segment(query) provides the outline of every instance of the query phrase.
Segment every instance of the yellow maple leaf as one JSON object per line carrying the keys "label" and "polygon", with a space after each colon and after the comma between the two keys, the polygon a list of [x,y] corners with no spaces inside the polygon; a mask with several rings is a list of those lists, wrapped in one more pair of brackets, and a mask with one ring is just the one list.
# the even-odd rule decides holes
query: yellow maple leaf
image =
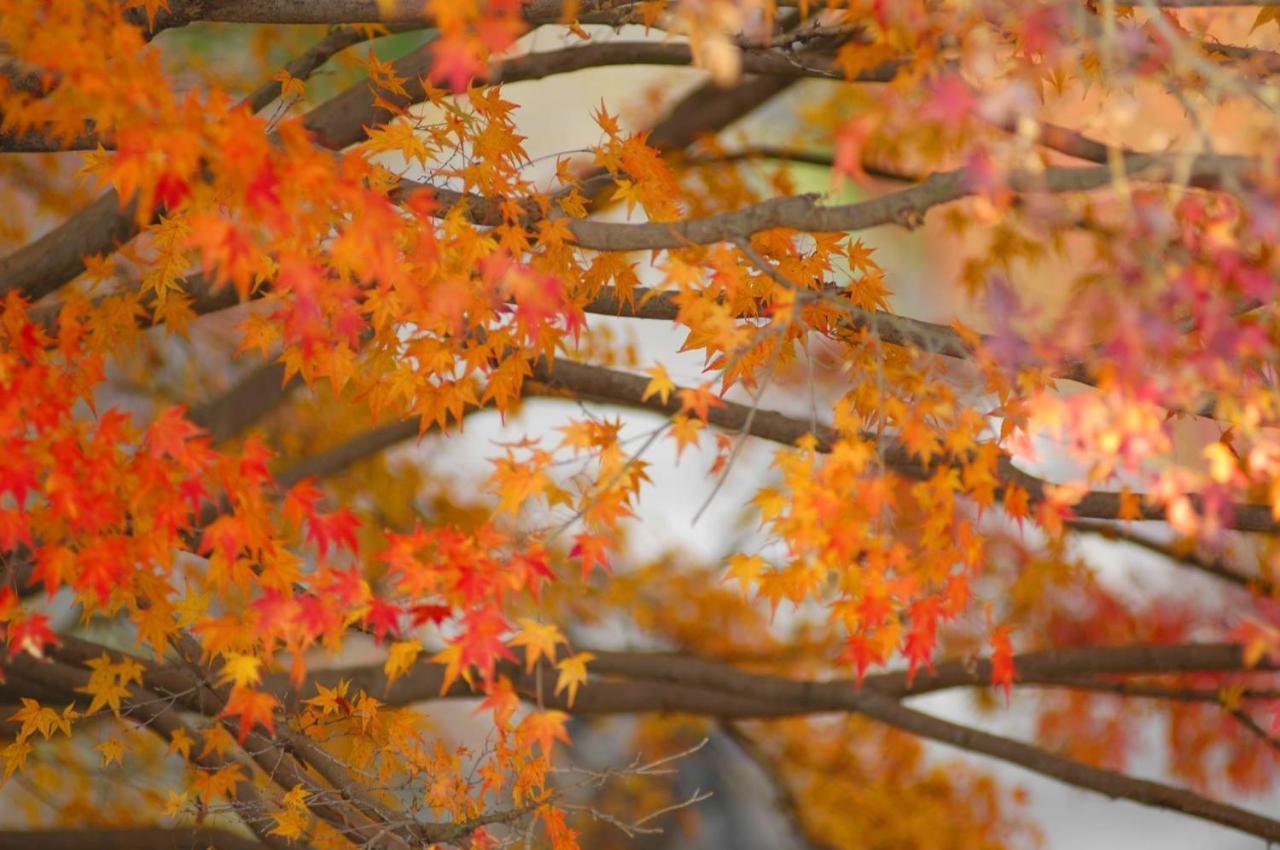
{"label": "yellow maple leaf", "polygon": [[219,675],[219,681],[224,684],[231,683],[236,687],[246,687],[258,684],[261,678],[259,669],[262,663],[261,659],[254,656],[240,653],[229,653]]}
{"label": "yellow maple leaf", "polygon": [[681,456],[686,447],[697,444],[700,433],[706,424],[698,419],[682,415],[672,417],[671,433],[677,444],[677,458]]}
{"label": "yellow maple leaf", "polygon": [[177,727],[170,736],[168,748],[168,753],[175,753],[179,755],[184,759],[189,759],[191,747],[195,741],[183,728]]}
{"label": "yellow maple leaf", "polygon": [[525,646],[526,672],[532,671],[540,658],[545,656],[553,665],[556,660],[556,644],[567,644],[567,641],[556,625],[548,623],[542,623],[526,618],[518,618],[517,622],[520,626],[520,632],[508,642],[510,646]]}
{"label": "yellow maple leaf", "polygon": [[387,658],[384,664],[384,671],[390,683],[407,673],[416,660],[422,649],[421,643],[416,640],[396,641],[390,645]]}
{"label": "yellow maple leaf", "polygon": [[735,578],[741,586],[744,595],[760,574],[769,565],[760,555],[746,555],[738,553],[729,558],[729,568],[723,580],[728,581]]}
{"label": "yellow maple leaf", "polygon": [[667,404],[670,394],[677,388],[665,369],[660,363],[646,371],[652,377],[642,396],[642,401],[647,401],[650,397],[657,395],[663,404]]}
{"label": "yellow maple leaf", "polygon": [[594,654],[587,652],[581,652],[563,659],[557,664],[558,676],[555,691],[556,696],[567,688],[568,692],[568,704],[571,708],[575,700],[578,687],[587,681],[586,663],[595,658]]}
{"label": "yellow maple leaf", "polygon": [[167,790],[167,799],[165,803],[165,811],[166,815],[172,817],[177,815],[188,800],[189,796],[188,792],[177,793],[171,788]]}
{"label": "yellow maple leaf", "polygon": [[33,747],[28,740],[20,739],[13,742],[0,751],[0,757],[5,758],[5,768],[3,777],[0,781],[0,785],[7,781],[16,771],[25,769],[26,759]]}
{"label": "yellow maple leaf", "polygon": [[115,763],[123,764],[124,748],[123,742],[116,738],[111,738],[96,745],[95,748],[101,755],[101,767],[105,767]]}
{"label": "yellow maple leaf", "polygon": [[346,697],[350,683],[346,680],[340,680],[334,688],[327,688],[321,683],[316,684],[317,696],[304,700],[306,704],[320,709],[322,715],[337,714],[346,703]]}
{"label": "yellow maple leaf", "polygon": [[281,97],[286,99],[291,97],[299,99],[303,98],[305,94],[305,86],[303,80],[290,74],[287,69],[282,69],[270,78],[274,81],[281,83]]}
{"label": "yellow maple leaf", "polygon": [[273,814],[276,824],[268,833],[289,839],[295,839],[301,836],[308,826],[310,819],[306,801],[309,795],[300,783],[284,796],[282,801],[283,809]]}
{"label": "yellow maple leaf", "polygon": [[1250,32],[1251,33],[1266,23],[1271,22],[1276,23],[1280,28],[1280,7],[1269,7],[1260,10],[1255,19],[1251,27]]}

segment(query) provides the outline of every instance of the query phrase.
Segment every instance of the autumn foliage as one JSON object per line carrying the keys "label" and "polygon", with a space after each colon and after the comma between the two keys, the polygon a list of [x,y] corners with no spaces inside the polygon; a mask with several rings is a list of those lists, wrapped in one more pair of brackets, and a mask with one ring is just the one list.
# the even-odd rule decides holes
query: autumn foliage
{"label": "autumn foliage", "polygon": [[[712,847],[725,807],[679,781],[685,767],[727,746],[767,780],[772,799],[751,799],[810,848],[1024,847],[1042,841],[1018,778],[996,764],[1276,842],[1280,824],[1260,803],[1280,779],[1280,264],[1280,3],[993,0],[0,0],[0,848],[44,848],[622,848],[699,832]],[[628,69],[606,99],[587,99],[580,88],[607,67]],[[966,695],[945,712],[914,698],[945,691]],[[581,117],[593,127],[585,148],[568,130]]]}

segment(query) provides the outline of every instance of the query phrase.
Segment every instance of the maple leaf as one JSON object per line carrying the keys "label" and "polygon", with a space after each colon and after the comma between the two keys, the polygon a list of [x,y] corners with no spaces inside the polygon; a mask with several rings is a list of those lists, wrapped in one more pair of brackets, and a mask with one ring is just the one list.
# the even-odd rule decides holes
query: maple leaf
{"label": "maple leaf", "polygon": [[609,538],[602,535],[594,535],[583,533],[574,537],[574,544],[570,551],[570,557],[579,559],[582,567],[582,578],[584,582],[588,580],[595,566],[599,566],[601,570],[607,573],[611,572],[607,557],[606,551],[611,542]]}
{"label": "maple leaf", "polygon": [[678,391],[681,401],[681,414],[687,414],[692,413],[700,422],[707,423],[710,407],[725,407],[724,402],[712,392],[710,383],[705,383],[695,388],[685,388]]}
{"label": "maple leaf", "polygon": [[511,647],[525,647],[525,664],[526,672],[531,672],[541,657],[546,657],[553,665],[556,661],[556,645],[568,643],[556,625],[549,623],[542,623],[526,618],[517,618],[520,629],[519,633],[508,642]]}
{"label": "maple leaf", "polygon": [[446,694],[454,683],[461,676],[470,686],[471,682],[469,670],[462,665],[462,647],[457,644],[450,644],[444,649],[432,655],[430,660],[436,663],[444,664],[446,669],[442,678],[441,695]]}
{"label": "maple leaf", "polygon": [[310,825],[310,813],[306,803],[310,796],[303,785],[297,783],[281,800],[282,810],[274,813],[275,825],[267,834],[280,835],[287,839],[298,839]]}
{"label": "maple leaf", "polygon": [[170,11],[169,0],[132,0],[124,5],[129,8],[143,7],[146,13],[149,30],[155,28],[155,18],[160,10]]}
{"label": "maple leaf", "polygon": [[972,113],[976,105],[977,100],[971,88],[956,74],[946,74],[930,82],[927,86],[927,98],[922,114],[932,120],[953,127],[959,124]]}
{"label": "maple leaf", "polygon": [[192,781],[192,787],[197,796],[205,805],[209,805],[219,799],[232,799],[235,788],[244,778],[241,765],[237,763],[232,763],[213,771],[199,771]]}
{"label": "maple leaf", "polygon": [[37,732],[47,741],[56,731],[68,736],[71,734],[71,722],[82,716],[70,704],[60,712],[50,707],[41,705],[37,700],[26,697],[21,697],[21,707],[8,719],[20,722],[21,726],[15,736],[20,743]]}
{"label": "maple leaf", "polygon": [[101,755],[100,767],[106,767],[114,763],[123,764],[124,752],[124,744],[119,738],[111,738],[96,745],[95,748]]}
{"label": "maple leaf", "polygon": [[764,558],[758,555],[733,554],[729,559],[729,569],[721,581],[737,580],[744,595],[754,583],[762,572],[768,565]]}
{"label": "maple leaf", "polygon": [[307,528],[307,539],[315,544],[321,558],[326,557],[330,546],[335,544],[340,548],[344,548],[353,553],[358,551],[357,529],[361,526],[361,522],[349,508],[343,508],[332,513],[326,514],[313,513],[308,519]]}
{"label": "maple leaf", "polygon": [[232,683],[235,688],[246,688],[259,683],[261,679],[260,668],[262,660],[255,656],[238,653],[231,653],[225,659],[219,674],[219,682],[224,683]]}
{"label": "maple leaf", "polygon": [[36,658],[43,658],[45,646],[61,644],[56,635],[48,626],[48,616],[44,614],[32,614],[14,622],[10,622],[7,627],[8,654],[11,658],[21,652],[25,652]]}
{"label": "maple leaf", "polygon": [[490,711],[498,728],[505,728],[519,706],[519,697],[507,676],[499,675],[494,682],[489,684],[485,698],[481,703],[477,711]]}
{"label": "maple leaf", "polygon": [[651,377],[651,381],[647,384],[641,400],[646,401],[652,396],[657,395],[662,403],[666,404],[670,395],[676,388],[665,369],[660,363],[646,371]]}
{"label": "maple leaf", "polygon": [[581,652],[565,658],[556,665],[558,672],[555,694],[559,695],[563,690],[568,689],[568,706],[572,706],[575,700],[578,687],[587,681],[586,663],[595,658],[594,654],[587,652]]}
{"label": "maple leaf", "polygon": [[1015,675],[1012,644],[1010,639],[1011,627],[1006,624],[993,629],[990,639],[992,650],[991,656],[992,684],[1003,689],[1007,705],[1010,699],[1012,683]]}
{"label": "maple leaf", "polygon": [[445,81],[455,94],[464,91],[471,80],[484,74],[487,68],[481,57],[479,46],[472,38],[456,34],[442,35],[433,43],[432,50],[433,61],[430,76],[431,81]]}
{"label": "maple leaf", "polygon": [[[369,601],[369,610],[364,619],[365,625],[373,630],[375,643],[380,645],[388,633],[395,637],[400,634],[399,619],[403,612],[400,606],[385,601],[375,597]],[[415,611],[414,620],[416,626],[427,620],[418,621],[418,615]]]}
{"label": "maple leaf", "polygon": [[352,709],[347,697],[350,684],[347,680],[342,679],[332,688],[327,688],[321,682],[316,683],[317,696],[303,700],[306,704],[319,709],[323,715],[327,716],[331,714],[350,714]]}
{"label": "maple leaf", "polygon": [[285,99],[293,98],[300,99],[305,96],[305,84],[303,80],[291,75],[287,69],[282,69],[270,77],[271,81],[279,82],[281,86],[281,97]]}
{"label": "maple leaf", "polygon": [[[389,683],[404,675],[411,669],[422,649],[421,643],[416,640],[394,641],[388,648],[388,655],[383,667]],[[447,691],[447,683],[444,687]]]}
{"label": "maple leaf", "polygon": [[681,457],[685,448],[691,445],[696,445],[705,426],[704,422],[699,419],[678,414],[672,418],[671,433],[677,444],[677,458]]}
{"label": "maple leaf", "polygon": [[191,748],[194,743],[194,741],[183,727],[176,727],[169,736],[169,743],[167,748],[167,752],[178,755],[185,760],[189,759]]}
{"label": "maple leaf", "polygon": [[1250,33],[1269,22],[1274,22],[1280,28],[1280,8],[1274,7],[1268,7],[1260,10],[1256,16],[1250,28]]}
{"label": "maple leaf", "polygon": [[229,717],[239,716],[238,733],[238,741],[243,744],[254,725],[262,725],[270,735],[275,733],[275,711],[280,708],[279,702],[274,695],[244,687],[235,687],[232,691],[220,716]]}
{"label": "maple leaf", "polygon": [[566,713],[556,710],[530,712],[521,722],[517,730],[517,737],[527,745],[536,743],[544,754],[550,755],[554,741],[558,740],[565,744],[569,744],[569,738],[564,726],[569,717]]}

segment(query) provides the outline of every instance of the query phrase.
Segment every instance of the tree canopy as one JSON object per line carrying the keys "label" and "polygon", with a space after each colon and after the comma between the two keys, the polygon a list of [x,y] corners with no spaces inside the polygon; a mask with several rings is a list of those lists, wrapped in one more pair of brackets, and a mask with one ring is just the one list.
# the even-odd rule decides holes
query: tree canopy
{"label": "tree canopy", "polygon": [[[1022,786],[998,765],[1277,843],[1280,824],[1260,803],[1280,779],[1280,266],[1280,3],[1197,0],[0,0],[0,847],[15,850],[550,848],[672,848],[702,822],[707,850],[727,809],[684,774],[722,744],[764,776],[769,791],[749,800],[807,850],[1030,847],[1042,839]],[[919,696],[953,692],[953,712]]]}

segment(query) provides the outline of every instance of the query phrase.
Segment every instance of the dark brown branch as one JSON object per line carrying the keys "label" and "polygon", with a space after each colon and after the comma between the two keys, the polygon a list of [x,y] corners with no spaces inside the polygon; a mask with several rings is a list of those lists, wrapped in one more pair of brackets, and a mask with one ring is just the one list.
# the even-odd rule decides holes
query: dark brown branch
{"label": "dark brown branch", "polygon": [[[313,110],[303,122],[325,148],[339,149],[364,140],[367,128],[381,126],[426,96],[422,81],[429,76],[434,65],[435,44],[428,42],[393,63],[394,74],[405,79],[403,94],[376,92],[366,85],[353,87]],[[592,68],[622,65],[651,65],[690,66],[693,57],[688,45],[674,43],[617,41],[596,43],[524,55],[496,62],[490,68],[485,83],[504,84],[535,80]],[[841,79],[838,73],[803,56],[791,57],[775,51],[755,50],[744,53],[743,66],[746,72],[790,80],[807,77]],[[892,79],[899,65],[888,62],[858,77],[862,82],[882,82]],[[683,147],[676,140],[657,133],[650,143],[660,148]],[[741,115],[740,107],[731,100],[720,107],[721,114]],[[714,116],[709,116],[705,126],[724,125]],[[394,111],[378,104],[392,104]]]}
{"label": "dark brown branch", "polygon": [[296,375],[286,383],[284,378],[285,368],[282,363],[270,362],[254,368],[231,387],[216,397],[189,410],[186,417],[205,430],[215,443],[224,442],[244,432],[270,413],[292,392],[302,385],[302,379]]}
{"label": "dark brown branch", "polygon": [[[1088,691],[1124,697],[1174,702],[1201,703],[1214,704],[1224,708],[1226,696],[1224,689],[1202,688],[1185,688],[1103,679],[1082,678],[1040,683],[1040,687],[1047,687]],[[1280,700],[1280,689],[1240,688],[1231,692],[1240,700]]]}
{"label": "dark brown branch", "polygon": [[81,829],[0,830],[0,846],[9,850],[206,850],[263,850],[264,845],[255,839],[223,829],[203,827],[198,828],[158,827],[120,828],[88,827]]}
{"label": "dark brown branch", "polygon": [[[730,212],[673,222],[619,223],[567,218],[566,225],[578,246],[603,251],[668,250],[744,239],[766,230],[782,228],[817,233],[852,232],[892,224],[914,229],[931,208],[971,196],[975,192],[963,170],[936,173],[913,186],[861,202],[831,206],[822,205],[817,195],[801,195],[771,199]],[[1051,167],[1039,173],[1016,173],[1009,176],[1009,186],[1018,193],[1055,193],[1092,191],[1110,185],[1116,174],[1108,165],[1083,168]],[[461,203],[472,221],[487,227],[502,223],[498,202],[406,180],[400,183],[399,196],[417,190],[429,191],[442,202],[441,214]],[[1190,180],[1211,183],[1239,177],[1256,163],[1249,158],[1226,156],[1203,156],[1190,163]],[[1176,178],[1176,158],[1152,155],[1132,158],[1128,162],[1130,179],[1162,181]]]}
{"label": "dark brown branch", "polygon": [[1275,51],[1259,48],[1233,45],[1210,41],[1201,41],[1200,45],[1206,52],[1247,64],[1267,73],[1280,73],[1280,54]]}
{"label": "dark brown branch", "polygon": [[[404,837],[412,820],[396,816],[394,825],[381,826],[363,813],[364,801],[358,804],[346,795],[349,789],[337,788],[344,798],[337,801],[312,779],[303,763],[279,737],[293,735],[284,728],[276,737],[253,731],[245,739],[246,752],[278,787],[286,791],[300,785],[310,793],[307,803],[309,809],[355,843],[376,850],[408,850],[414,845]],[[234,732],[234,719],[220,715],[226,703],[224,696],[201,680],[176,692],[157,693],[134,687],[122,705],[129,716],[167,735],[180,723],[170,709],[173,702],[188,708],[197,706],[210,716],[219,717],[224,726]],[[88,678],[84,670],[68,666],[60,660],[42,663],[22,656],[11,661],[11,667],[23,678],[60,688],[70,696],[86,685]],[[56,658],[82,657],[91,644],[81,641],[66,650],[58,648]],[[154,684],[161,677],[172,677],[175,673],[168,671],[155,672],[156,665],[141,661],[149,673],[148,684]],[[431,842],[448,833],[446,829],[421,835],[421,840]],[[260,832],[254,832],[274,845],[287,846],[287,842]],[[195,757],[194,762],[214,770],[222,767],[220,763],[203,764]],[[256,796],[244,797],[238,787],[237,799],[252,799]],[[253,784],[246,780],[239,784],[253,790]],[[313,765],[323,777],[327,773],[321,766]],[[122,654],[100,648],[111,656]]]}
{"label": "dark brown branch", "polygon": [[[161,12],[157,19],[157,28],[179,26],[198,21],[216,21],[246,23],[307,24],[366,23],[430,23],[422,4],[413,0],[309,0],[219,0],[215,2],[198,2],[194,0],[172,0],[170,12]],[[565,4],[562,0],[527,0],[521,7],[523,19],[530,24],[554,23],[562,18]],[[604,0],[586,0],[579,5],[579,18],[587,23],[602,15],[606,22],[614,19],[608,13],[616,7],[630,5]],[[1216,8],[1241,5],[1239,0],[1153,0],[1151,5],[1167,8]],[[1246,5],[1261,7],[1280,5],[1280,0],[1254,0]],[[800,0],[782,0],[777,7],[796,7]],[[1121,7],[1142,6],[1136,0],[1127,0],[1116,4]]]}
{"label": "dark brown branch", "polygon": [[[742,716],[773,716],[838,711],[856,712],[920,736],[1013,763],[1073,785],[1145,804],[1178,811],[1270,839],[1280,837],[1280,823],[1184,790],[1093,767],[1047,753],[1031,745],[960,726],[905,707],[894,698],[896,673],[867,677],[861,690],[848,681],[808,682],[746,672],[724,664],[687,657],[599,651],[591,666],[594,675],[625,676],[640,680],[622,683],[592,679],[578,695],[572,711],[588,714],[603,708],[595,694],[607,695],[625,686],[632,689],[627,696],[640,697],[647,684],[650,697],[616,710],[640,710],[635,703],[659,703],[652,695],[659,693],[668,710],[727,716],[734,706],[755,708]],[[1169,672],[1173,670],[1243,668],[1242,650],[1237,645],[1187,645],[1169,646],[1092,647],[1031,653],[1015,659],[1021,680],[1032,681],[1049,673],[1077,675],[1083,665],[1091,675],[1109,672]],[[434,697],[444,674],[439,665],[423,662],[389,688],[380,665],[315,672],[308,678],[308,687],[340,677],[393,704]],[[899,696],[934,689],[950,676],[958,685],[990,681],[981,664],[951,663],[940,667],[921,688],[907,688]],[[510,668],[517,688],[526,695],[551,692],[513,665],[503,665],[504,674]],[[40,679],[40,671],[55,667],[24,659],[17,672]],[[272,678],[266,685],[281,690],[288,705],[294,699],[287,684]],[[87,656],[93,651],[81,642],[58,651]],[[148,685],[156,675],[172,675],[148,665]],[[454,695],[466,695],[461,683],[455,682]],[[286,770],[285,782],[297,778]]]}
{"label": "dark brown branch", "polygon": [[[654,686],[646,695],[637,682],[589,682],[579,693],[574,706],[562,709],[593,714],[623,687],[649,710],[665,710],[733,717],[722,713],[736,702],[757,705],[748,718],[839,711],[855,712],[920,736],[1014,764],[1068,784],[1148,805],[1177,811],[1272,840],[1280,834],[1280,822],[1177,788],[1062,758],[1026,743],[965,727],[904,707],[891,695],[893,679],[868,677],[860,690],[850,682],[807,682],[749,673],[716,662],[673,656],[597,652],[591,672],[607,676],[628,674],[649,679]],[[1091,672],[1103,672],[1107,667],[1130,670],[1141,664],[1158,671],[1197,662],[1212,667],[1227,661],[1241,668],[1244,662],[1239,646],[1192,646],[1174,647],[1091,647],[1080,651],[1061,650],[1020,657],[1016,662],[1022,678],[1044,672],[1054,660],[1059,670],[1072,670],[1085,660],[1099,662]],[[351,668],[312,674],[312,682],[343,678],[393,703],[405,698],[430,699],[444,675],[437,665],[423,663],[389,688],[376,689],[382,673],[379,667]],[[527,699],[550,690],[539,689],[512,664],[516,687]],[[420,680],[428,686],[414,694],[407,680]],[[976,684],[974,673],[960,667],[970,684]]]}
{"label": "dark brown branch", "polygon": [[723,721],[718,724],[720,729],[759,770],[772,790],[774,805],[790,826],[793,833],[802,840],[808,850],[839,850],[839,846],[816,836],[804,821],[801,799],[792,789],[771,758],[737,723]]}
{"label": "dark brown branch", "polygon": [[[644,399],[648,380],[641,376],[602,367],[559,359],[549,368],[544,364],[535,366],[535,378],[583,399],[622,405],[668,415],[680,412],[681,406],[676,394],[663,401],[655,395]],[[820,425],[815,430],[812,422],[773,411],[754,409],[747,405],[725,400],[722,406],[710,408],[708,423],[722,429],[747,433],[758,438],[785,445],[793,445],[802,437],[811,434],[817,438],[817,451],[828,452],[840,437],[832,428]],[[939,457],[926,464],[904,447],[893,442],[881,440],[881,451],[885,465],[906,477],[924,479],[944,465],[961,463],[960,459]],[[1122,493],[1110,491],[1090,491],[1071,507],[1077,517],[1095,519],[1118,519],[1125,515]],[[1026,491],[1032,504],[1039,504],[1047,498],[1049,482],[1018,469],[1006,454],[999,458],[997,473],[1002,485],[997,492],[998,499],[1009,485],[1017,485]],[[1240,503],[1232,506],[1233,520],[1230,527],[1238,530],[1275,532],[1280,526],[1272,517],[1270,507],[1264,504]],[[1138,519],[1165,522],[1163,510],[1159,506],[1141,501]],[[1202,503],[1194,493],[1190,498],[1197,509],[1201,509]]]}
{"label": "dark brown branch", "polygon": [[[113,252],[119,245],[132,239],[139,231],[134,203],[122,207],[116,190],[109,190],[90,205],[36,240],[0,259],[0,296],[16,290],[29,301],[35,302],[59,288],[85,270],[84,257]],[[316,46],[286,66],[293,76],[304,79],[328,59]],[[264,98],[279,87],[277,83],[267,83],[242,104],[250,107]],[[344,42],[344,38],[321,41],[329,50]]]}
{"label": "dark brown branch", "polygon": [[[417,0],[294,0],[218,0],[214,2],[199,0],[183,0],[171,3],[171,11],[158,13],[156,21],[157,30],[201,21],[237,23],[312,24],[407,24],[430,25],[431,19],[425,12],[425,5]],[[552,23],[563,14],[563,0],[527,0],[522,6],[523,17],[527,23]],[[587,12],[606,4],[588,0],[580,5]]]}
{"label": "dark brown branch", "polygon": [[1190,791],[1096,767],[1055,755],[1032,745],[947,721],[912,709],[879,694],[865,693],[854,701],[856,711],[901,730],[973,753],[991,757],[1080,788],[1158,808],[1177,811],[1272,841],[1280,840],[1280,822],[1238,807],[1216,801]]}
{"label": "dark brown branch", "polygon": [[[590,681],[581,688],[572,707],[565,698],[552,695],[554,672],[545,671],[541,698],[547,706],[584,715],[661,711],[697,714],[728,719],[754,719],[842,711],[849,696],[870,691],[897,700],[959,687],[989,687],[991,680],[990,659],[957,659],[939,663],[934,670],[919,670],[912,684],[905,670],[866,675],[860,688],[853,679],[806,681],[749,673],[724,663],[681,655],[593,650]],[[1138,645],[1055,648],[1015,656],[1018,686],[1081,687],[1092,690],[1110,689],[1108,683],[1087,677],[1106,675],[1165,675],[1181,673],[1273,671],[1276,665],[1247,666],[1240,646],[1233,644]],[[302,689],[294,690],[283,675],[269,676],[265,685],[288,705],[311,692],[318,683],[332,688],[340,679],[396,706],[439,698],[474,696],[461,681],[442,694],[444,667],[424,661],[390,685],[380,664],[311,671]],[[509,677],[519,693],[536,700],[539,690],[536,676],[524,673],[518,662],[501,663],[498,672]],[[1170,694],[1142,691],[1143,686],[1132,684],[1132,697],[1179,698],[1177,688]],[[1267,691],[1258,691],[1258,698],[1267,698]]]}
{"label": "dark brown branch", "polygon": [[1073,521],[1068,524],[1073,530],[1097,535],[1107,540],[1130,544],[1244,589],[1254,591],[1266,596],[1275,596],[1277,589],[1275,583],[1263,576],[1250,575],[1242,572],[1222,559],[1205,557],[1184,545],[1162,543],[1123,527],[1108,523],[1080,521]]}

